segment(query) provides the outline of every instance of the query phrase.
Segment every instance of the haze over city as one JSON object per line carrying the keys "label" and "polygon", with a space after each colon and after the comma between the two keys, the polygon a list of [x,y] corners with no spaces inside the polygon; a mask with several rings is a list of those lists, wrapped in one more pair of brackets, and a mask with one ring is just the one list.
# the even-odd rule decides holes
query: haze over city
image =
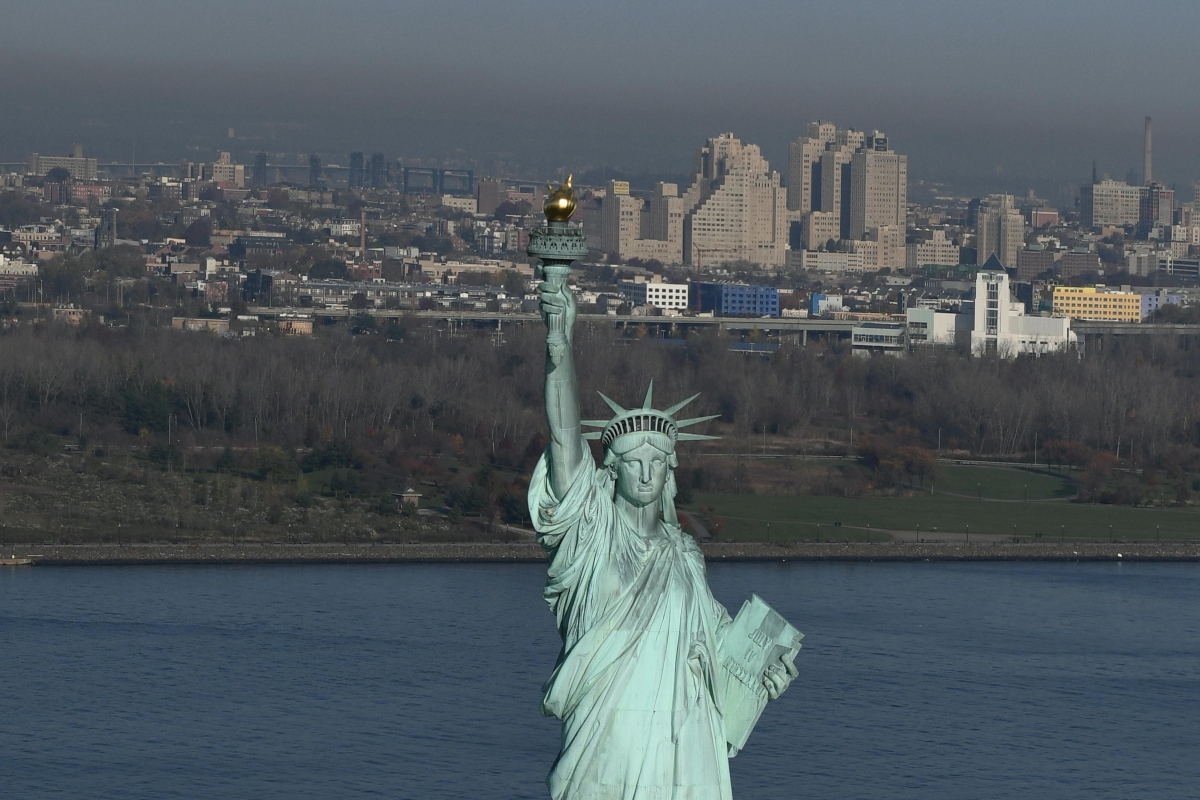
{"label": "haze over city", "polygon": [[[0,162],[22,162],[31,150],[66,152],[77,141],[102,160],[175,161],[220,147],[247,162],[255,151],[318,152],[343,160],[351,149],[383,150],[405,160],[452,163],[529,179],[587,167],[688,175],[693,151],[708,137],[726,129],[759,146],[776,169],[785,169],[788,142],[818,117],[861,129],[880,128],[910,157],[913,181],[943,181],[965,194],[1032,188],[1050,198],[1067,197],[1090,176],[1093,159],[1102,173],[1121,179],[1140,166],[1142,117],[1154,115],[1156,178],[1182,188],[1199,177],[1187,157],[1196,149],[1200,111],[1185,98],[1200,61],[1193,40],[1200,7],[1190,2],[1008,2],[1003,4],[815,2],[688,3],[406,2],[351,0],[334,6],[310,0],[167,4],[143,1],[18,0],[6,4],[0,42],[5,123],[0,130]],[[47,58],[45,37],[27,35],[51,22],[55,49]]]}
{"label": "haze over city", "polygon": [[0,14],[0,796],[312,799],[351,797],[720,800],[797,797],[915,800],[1195,798],[1200,768],[1200,183],[1199,0],[901,0],[558,0],[5,0]]}

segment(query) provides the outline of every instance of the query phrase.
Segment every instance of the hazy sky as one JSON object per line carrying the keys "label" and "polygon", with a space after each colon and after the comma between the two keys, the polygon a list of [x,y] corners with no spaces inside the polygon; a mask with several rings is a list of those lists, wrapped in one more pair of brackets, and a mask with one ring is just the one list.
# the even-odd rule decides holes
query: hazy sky
{"label": "hazy sky", "polygon": [[1050,194],[1090,176],[1092,158],[1117,179],[1141,165],[1142,118],[1155,117],[1155,176],[1178,185],[1185,200],[1200,172],[1199,46],[1200,3],[1195,0],[1005,0],[984,2],[826,0],[661,1],[406,0],[5,0],[0,17],[0,161],[22,160],[30,150],[61,151],[77,140],[103,159],[127,160],[135,142],[140,160],[206,157],[220,145],[247,162],[255,152],[320,152],[343,163],[349,150],[384,151],[391,157],[472,161],[483,171],[505,168],[534,177],[565,167],[612,166],[627,170],[689,172],[692,152],[706,137],[727,130],[760,145],[776,169],[786,173],[786,146],[811,119],[888,132],[896,149],[909,154],[913,179],[948,180],[964,191],[1032,186]]}

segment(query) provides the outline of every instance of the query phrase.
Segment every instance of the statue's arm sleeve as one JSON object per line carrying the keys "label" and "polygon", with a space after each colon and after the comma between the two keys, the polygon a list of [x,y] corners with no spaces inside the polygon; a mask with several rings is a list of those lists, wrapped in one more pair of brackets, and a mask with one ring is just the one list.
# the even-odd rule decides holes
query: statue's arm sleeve
{"label": "statue's arm sleeve", "polygon": [[530,483],[528,499],[530,513],[540,543],[553,554],[565,547],[569,551],[562,554],[568,556],[583,544],[596,537],[598,531],[607,530],[608,522],[604,507],[604,498],[598,488],[595,464],[585,443],[580,441],[582,456],[565,482],[565,488],[560,488],[557,481],[552,480],[553,463],[550,449],[540,458]]}

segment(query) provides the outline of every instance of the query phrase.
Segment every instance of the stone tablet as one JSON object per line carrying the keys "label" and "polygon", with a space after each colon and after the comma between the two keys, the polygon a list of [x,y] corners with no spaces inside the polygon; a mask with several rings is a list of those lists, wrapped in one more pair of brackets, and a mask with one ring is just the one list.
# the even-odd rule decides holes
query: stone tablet
{"label": "stone tablet", "polygon": [[758,596],[754,594],[751,599],[745,602],[725,634],[721,675],[724,692],[723,710],[726,736],[731,757],[743,748],[768,701],[768,695],[763,683],[763,676],[770,665],[785,661],[792,663],[798,653],[803,635]]}

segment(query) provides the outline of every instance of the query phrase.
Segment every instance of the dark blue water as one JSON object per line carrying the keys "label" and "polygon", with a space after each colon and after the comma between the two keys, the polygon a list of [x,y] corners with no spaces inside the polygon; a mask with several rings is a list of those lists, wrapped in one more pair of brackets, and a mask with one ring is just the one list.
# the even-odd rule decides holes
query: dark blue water
{"label": "dark blue water", "polygon": [[[544,798],[544,777],[556,752],[558,725],[539,715],[539,691],[558,650],[552,617],[538,596],[545,572],[536,566],[436,566],[0,569],[0,798]],[[759,593],[806,632],[798,682],[768,710],[745,751],[731,763],[736,797],[921,800],[984,798],[1195,798],[1200,796],[1200,567],[1193,565],[737,564],[710,568],[714,593],[734,611],[751,590]]]}

